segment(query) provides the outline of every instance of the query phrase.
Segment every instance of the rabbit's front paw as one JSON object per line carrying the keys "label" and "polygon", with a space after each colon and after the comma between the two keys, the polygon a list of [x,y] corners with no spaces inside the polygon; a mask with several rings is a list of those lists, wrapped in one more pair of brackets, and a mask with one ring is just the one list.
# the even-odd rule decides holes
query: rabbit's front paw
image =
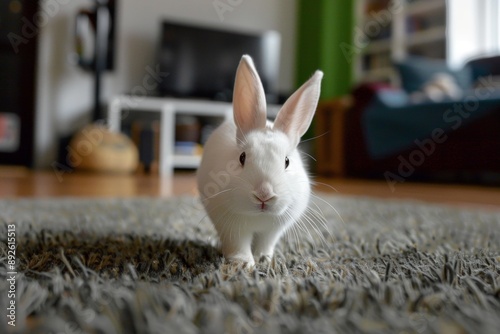
{"label": "rabbit's front paw", "polygon": [[241,253],[236,253],[238,254],[231,255],[227,257],[227,261],[240,264],[244,264],[245,267],[252,267],[256,264],[252,255],[243,254]]}

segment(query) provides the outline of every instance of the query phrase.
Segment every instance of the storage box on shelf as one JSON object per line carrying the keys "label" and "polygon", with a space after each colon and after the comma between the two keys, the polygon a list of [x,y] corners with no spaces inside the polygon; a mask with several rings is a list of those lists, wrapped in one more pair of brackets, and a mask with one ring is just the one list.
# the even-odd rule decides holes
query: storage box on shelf
{"label": "storage box on shelf", "polygon": [[[192,145],[193,141],[180,140],[176,141],[176,129],[181,129],[179,120],[176,127],[176,117],[189,116],[203,119],[208,126],[200,130],[200,142],[204,141],[209,134],[209,130],[226,120],[233,118],[232,103],[206,100],[149,97],[143,97],[137,98],[125,95],[114,97],[109,106],[108,115],[109,129],[117,132],[122,130],[122,124],[128,117],[131,109],[145,113],[155,113],[159,114],[157,118],[158,130],[158,166],[160,175],[168,177],[172,175],[174,168],[198,168],[201,158],[201,151]],[[277,105],[268,105],[268,117],[275,117],[281,106]]]}

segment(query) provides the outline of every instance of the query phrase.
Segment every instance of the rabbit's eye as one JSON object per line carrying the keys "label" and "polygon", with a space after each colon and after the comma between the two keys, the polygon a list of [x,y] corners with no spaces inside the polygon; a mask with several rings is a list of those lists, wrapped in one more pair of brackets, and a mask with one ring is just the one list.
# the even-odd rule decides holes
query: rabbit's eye
{"label": "rabbit's eye", "polygon": [[241,165],[244,166],[246,157],[246,155],[244,151],[240,156],[239,159]]}
{"label": "rabbit's eye", "polygon": [[285,170],[289,165],[289,160],[287,156],[285,159]]}

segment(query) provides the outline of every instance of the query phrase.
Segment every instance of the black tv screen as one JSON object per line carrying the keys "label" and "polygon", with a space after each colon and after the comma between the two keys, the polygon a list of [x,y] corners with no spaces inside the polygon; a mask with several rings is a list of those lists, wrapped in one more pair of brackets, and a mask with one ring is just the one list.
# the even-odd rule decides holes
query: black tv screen
{"label": "black tv screen", "polygon": [[253,59],[262,81],[268,102],[277,102],[277,85],[279,70],[280,38],[279,32],[271,31],[260,33],[244,33],[196,26],[164,21],[162,25],[159,59],[161,71],[169,74],[159,85],[159,95],[189,98],[201,98],[225,101],[231,101],[236,69],[243,54],[249,54]]}

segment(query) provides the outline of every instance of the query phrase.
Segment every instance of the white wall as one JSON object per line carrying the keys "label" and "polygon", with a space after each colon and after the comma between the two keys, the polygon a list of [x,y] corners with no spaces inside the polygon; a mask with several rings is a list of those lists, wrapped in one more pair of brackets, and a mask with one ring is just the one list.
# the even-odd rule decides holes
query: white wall
{"label": "white wall", "polygon": [[[113,95],[130,91],[134,86],[141,85],[143,78],[147,75],[146,68],[155,66],[155,54],[158,43],[161,19],[168,18],[215,27],[253,31],[278,30],[281,34],[282,43],[279,88],[283,92],[293,89],[295,50],[296,0],[217,0],[231,5],[232,9],[220,16],[214,6],[215,0],[119,0],[117,16],[118,26],[117,33],[116,66],[114,72],[106,75],[104,83],[103,100],[107,101]],[[78,9],[88,6],[91,2],[87,0],[47,0],[42,3],[42,10],[50,14],[50,19],[40,28],[37,90],[36,151],[36,165],[40,167],[49,166],[56,158],[57,138],[62,135],[68,135],[89,121],[92,107],[92,75],[80,70],[68,60],[73,44],[73,18]]]}

